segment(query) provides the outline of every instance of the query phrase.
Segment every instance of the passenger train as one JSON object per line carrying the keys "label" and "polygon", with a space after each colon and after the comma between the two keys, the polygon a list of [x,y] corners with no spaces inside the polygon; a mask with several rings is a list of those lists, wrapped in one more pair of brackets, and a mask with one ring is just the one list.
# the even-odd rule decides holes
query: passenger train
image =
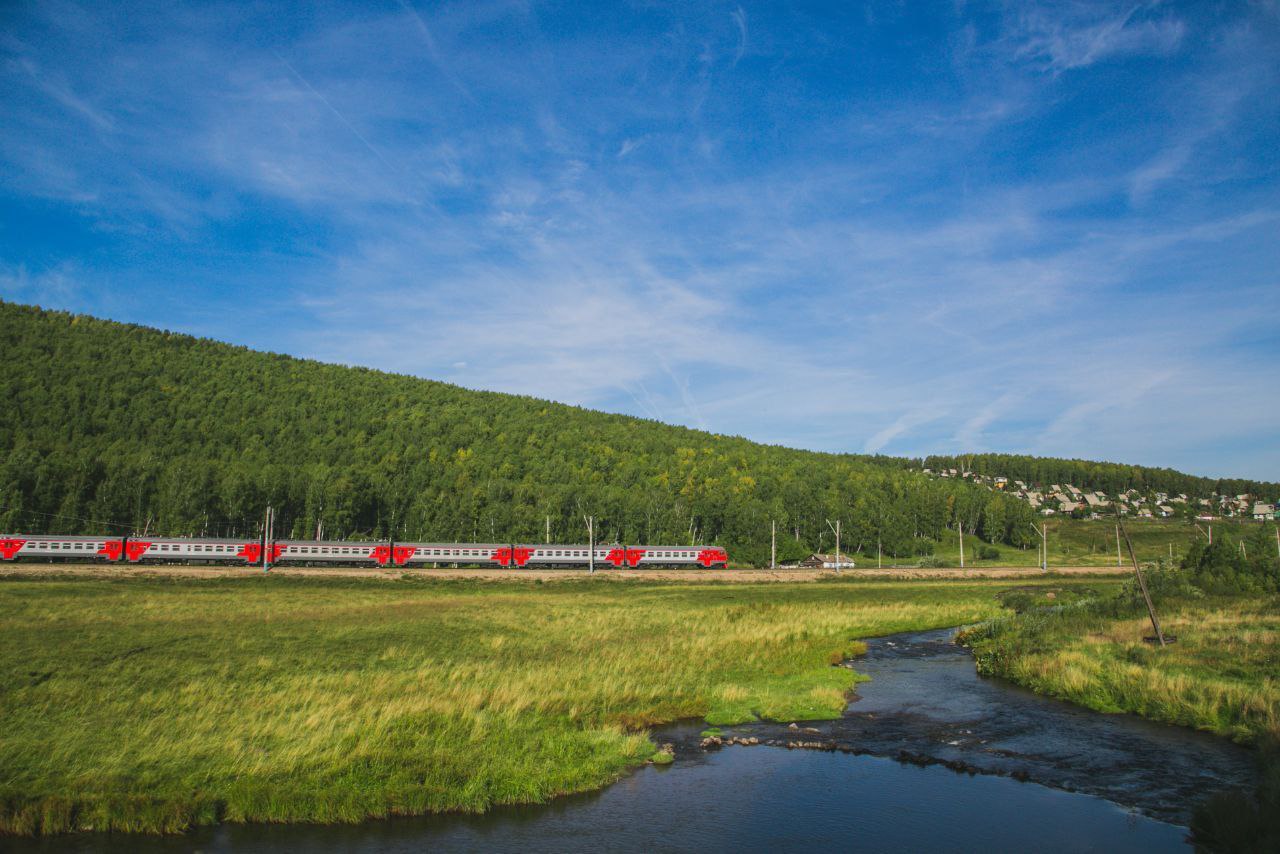
{"label": "passenger train", "polygon": [[390,541],[325,541],[246,539],[84,536],[0,534],[0,560],[9,561],[20,559],[95,561],[134,563],[202,563],[253,565],[268,569],[275,565],[437,567],[444,565],[520,568],[575,567],[624,568],[697,566],[727,568],[728,552],[717,547],[550,544],[405,543]]}

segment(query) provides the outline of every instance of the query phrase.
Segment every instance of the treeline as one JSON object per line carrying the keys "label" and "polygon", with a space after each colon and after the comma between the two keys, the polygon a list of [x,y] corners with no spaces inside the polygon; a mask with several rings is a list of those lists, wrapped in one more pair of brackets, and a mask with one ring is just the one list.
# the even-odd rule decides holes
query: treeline
{"label": "treeline", "polygon": [[834,547],[827,520],[843,519],[842,549],[902,557],[929,554],[945,530],[963,522],[965,532],[1026,548],[1033,547],[1032,512],[1025,503],[967,483],[925,477],[910,460],[800,451],[518,396],[472,391],[432,381],[290,358],[141,327],[0,302],[0,392],[0,532],[103,533],[133,530],[172,535],[255,535],[267,504],[276,508],[279,536],[365,538],[441,541],[542,541],[549,523],[552,541],[583,541],[583,514],[597,516],[601,540],[634,543],[716,543],[727,547],[736,562],[767,561],[771,519],[778,522],[780,560]]}
{"label": "treeline", "polygon": [[1044,485],[1071,484],[1083,489],[1104,491],[1111,495],[1133,489],[1141,493],[1162,492],[1170,494],[1184,494],[1196,498],[1208,498],[1214,493],[1231,496],[1246,494],[1272,499],[1280,495],[1280,484],[1242,479],[1198,477],[1170,469],[1071,459],[1045,458],[1022,455],[998,454],[974,454],[955,456],[930,455],[921,461],[921,465],[934,471],[949,468]]}

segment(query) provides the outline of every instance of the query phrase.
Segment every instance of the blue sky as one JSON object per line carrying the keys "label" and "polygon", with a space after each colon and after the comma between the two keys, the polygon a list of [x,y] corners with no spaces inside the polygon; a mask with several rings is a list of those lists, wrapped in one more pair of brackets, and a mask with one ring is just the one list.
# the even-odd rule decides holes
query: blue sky
{"label": "blue sky", "polygon": [[619,411],[800,448],[900,454],[993,450],[1167,465],[1202,474],[1280,479],[1280,3],[1123,3],[551,4],[508,2],[315,4],[77,4],[48,0],[0,7],[0,297],[198,334],[260,348]]}

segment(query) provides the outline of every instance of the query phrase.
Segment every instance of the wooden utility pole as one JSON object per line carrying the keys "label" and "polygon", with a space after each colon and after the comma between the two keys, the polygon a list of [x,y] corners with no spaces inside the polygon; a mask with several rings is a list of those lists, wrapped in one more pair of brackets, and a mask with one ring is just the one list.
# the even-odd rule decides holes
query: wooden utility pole
{"label": "wooden utility pole", "polygon": [[1165,647],[1167,643],[1160,626],[1159,621],[1142,572],[1135,553],[1130,537],[1121,524],[1120,526],[1131,558],[1140,589],[1145,601],[1154,630],[1156,634],[1156,639],[1161,647]]}
{"label": "wooden utility pole", "polygon": [[588,531],[589,547],[588,551],[589,557],[589,573],[594,575],[595,569],[595,549],[594,520],[594,516],[586,516],[585,518]]}
{"label": "wooden utility pole", "polygon": [[841,558],[840,551],[840,536],[841,520],[837,519],[833,527],[830,520],[827,520],[827,524],[833,531],[835,535],[835,571],[838,575],[840,571]]}
{"label": "wooden utility pole", "polygon": [[545,543],[550,544],[550,517],[548,514],[546,517],[546,528]]}
{"label": "wooden utility pole", "polygon": [[1117,555],[1117,567],[1122,565],[1121,547],[1120,538],[1119,523],[1115,527]]}
{"label": "wooden utility pole", "polygon": [[960,568],[964,568],[964,554],[963,531],[963,520],[957,519],[958,530],[959,534],[959,560]]}
{"label": "wooden utility pole", "polygon": [[881,541],[879,537],[877,539],[877,567],[878,569],[882,568],[882,550]]}
{"label": "wooden utility pole", "polygon": [[771,520],[771,550],[770,569],[777,569],[776,556],[776,520]]}

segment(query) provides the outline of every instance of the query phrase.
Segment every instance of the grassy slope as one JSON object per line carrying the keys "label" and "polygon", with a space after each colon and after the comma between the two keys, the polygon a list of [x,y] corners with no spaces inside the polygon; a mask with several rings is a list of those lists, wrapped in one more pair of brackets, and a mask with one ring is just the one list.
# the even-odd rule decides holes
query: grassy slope
{"label": "grassy slope", "polygon": [[1161,650],[1141,641],[1153,632],[1145,614],[1122,620],[1084,610],[1056,615],[1029,613],[972,633],[970,637],[982,673],[1004,677],[1033,689],[1101,711],[1137,713],[1145,717],[1207,730],[1247,743],[1280,737],[1280,598],[1182,600],[1161,606],[1161,623],[1166,633],[1177,635],[1177,643]]}
{"label": "grassy slope", "polygon": [[[1081,520],[1053,517],[1048,519],[1049,557],[1051,566],[1116,566],[1115,522],[1111,520]],[[1184,520],[1128,520],[1125,524],[1140,560],[1153,561],[1171,554],[1176,558],[1185,555],[1190,544],[1203,535]],[[1036,548],[1018,549],[1006,544],[992,545],[970,536],[965,536],[966,566],[1037,566]],[[948,565],[958,565],[959,545],[956,532],[947,530],[934,554]],[[1237,537],[1256,529],[1257,524],[1250,522],[1225,522],[1220,520],[1213,523],[1215,537],[1229,532]],[[984,546],[1000,551],[999,559],[977,560],[977,549]],[[859,566],[875,566],[875,555],[858,555]],[[1123,567],[1132,567],[1126,550],[1123,554]],[[885,559],[885,565],[890,565],[892,559]],[[906,558],[898,563],[909,563]]]}
{"label": "grassy slope", "polygon": [[525,586],[408,580],[393,583],[267,578],[230,581],[4,579],[0,590],[0,829],[27,834],[77,828],[168,831],[217,820],[338,821],[445,809],[482,810],[495,803],[531,802],[604,784],[654,753],[641,727],[690,715],[724,723],[760,716],[785,720],[837,715],[854,676],[829,662],[858,647],[857,637],[976,621],[996,614],[999,583],[830,583],[768,586],[627,584],[607,581]]}

